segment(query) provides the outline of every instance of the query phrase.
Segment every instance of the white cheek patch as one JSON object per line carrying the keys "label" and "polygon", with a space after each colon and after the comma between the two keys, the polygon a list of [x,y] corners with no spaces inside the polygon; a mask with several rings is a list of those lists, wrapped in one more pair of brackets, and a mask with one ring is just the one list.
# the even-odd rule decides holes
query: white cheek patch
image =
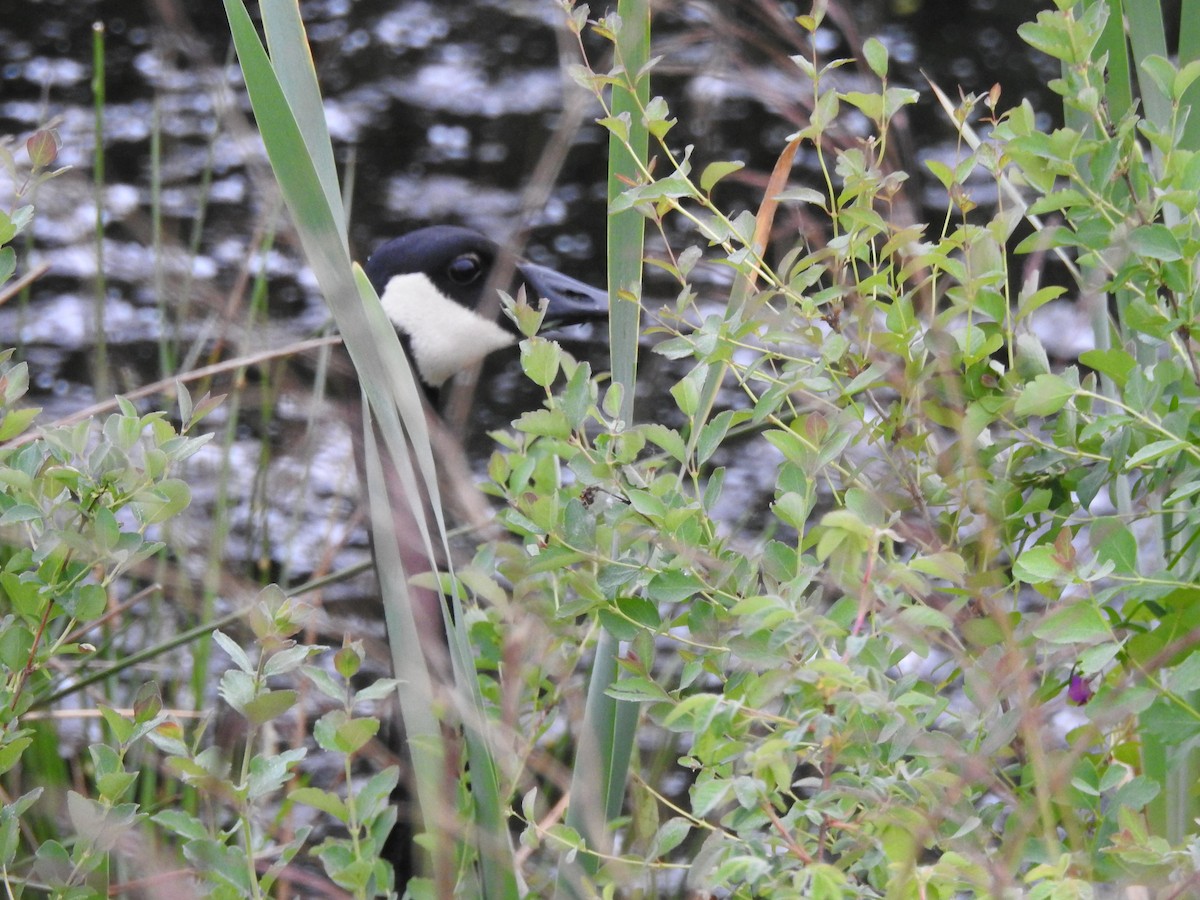
{"label": "white cheek patch", "polygon": [[396,328],[408,337],[414,363],[422,380],[433,387],[439,387],[451,376],[477,362],[495,350],[515,344],[518,339],[496,323],[486,319],[442,294],[423,273],[411,273],[396,276],[390,279],[381,297],[381,306]]}

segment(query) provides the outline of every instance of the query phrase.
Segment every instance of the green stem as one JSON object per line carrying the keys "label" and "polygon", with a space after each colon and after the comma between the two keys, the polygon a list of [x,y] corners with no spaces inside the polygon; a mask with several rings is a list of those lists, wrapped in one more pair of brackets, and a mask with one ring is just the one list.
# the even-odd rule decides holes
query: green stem
{"label": "green stem", "polygon": [[93,77],[92,82],[94,121],[93,186],[95,211],[95,224],[94,229],[96,260],[96,275],[94,285],[93,321],[95,348],[93,387],[97,398],[110,395],[104,311],[107,287],[104,266],[104,196],[105,174],[104,139],[105,76],[105,29],[102,21],[93,23]]}

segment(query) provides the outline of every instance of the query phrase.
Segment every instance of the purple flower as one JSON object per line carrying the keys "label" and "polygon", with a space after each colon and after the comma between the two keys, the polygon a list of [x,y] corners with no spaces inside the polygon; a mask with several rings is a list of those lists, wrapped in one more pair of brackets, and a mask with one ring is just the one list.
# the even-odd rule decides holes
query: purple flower
{"label": "purple flower", "polygon": [[1094,693],[1090,685],[1081,675],[1072,673],[1067,690],[1067,694],[1070,701],[1075,704],[1081,706],[1087,703],[1094,695]]}

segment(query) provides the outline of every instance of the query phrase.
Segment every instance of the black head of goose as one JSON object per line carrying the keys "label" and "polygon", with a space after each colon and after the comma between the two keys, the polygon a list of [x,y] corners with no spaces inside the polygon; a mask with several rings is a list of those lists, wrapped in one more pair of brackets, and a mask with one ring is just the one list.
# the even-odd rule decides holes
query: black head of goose
{"label": "black head of goose", "polygon": [[[508,317],[488,314],[497,309],[484,293],[501,248],[493,241],[473,229],[451,226],[434,226],[416,230],[383,244],[366,262],[365,271],[379,295],[384,310],[398,332],[416,374],[432,398],[449,378],[495,351],[516,344],[522,336]],[[530,303],[543,299],[547,304],[544,327],[553,328],[606,318],[609,312],[606,293],[544,266],[518,260],[513,276],[512,294],[524,285]]]}

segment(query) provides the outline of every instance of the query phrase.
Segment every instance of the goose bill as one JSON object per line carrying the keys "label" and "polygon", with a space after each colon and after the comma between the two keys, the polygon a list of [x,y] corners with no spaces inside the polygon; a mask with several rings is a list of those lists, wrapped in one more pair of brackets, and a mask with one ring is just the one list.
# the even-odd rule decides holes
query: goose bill
{"label": "goose bill", "polygon": [[548,302],[543,329],[576,324],[607,318],[609,310],[607,293],[578,280],[546,267],[523,262],[519,267],[521,274],[537,296]]}

